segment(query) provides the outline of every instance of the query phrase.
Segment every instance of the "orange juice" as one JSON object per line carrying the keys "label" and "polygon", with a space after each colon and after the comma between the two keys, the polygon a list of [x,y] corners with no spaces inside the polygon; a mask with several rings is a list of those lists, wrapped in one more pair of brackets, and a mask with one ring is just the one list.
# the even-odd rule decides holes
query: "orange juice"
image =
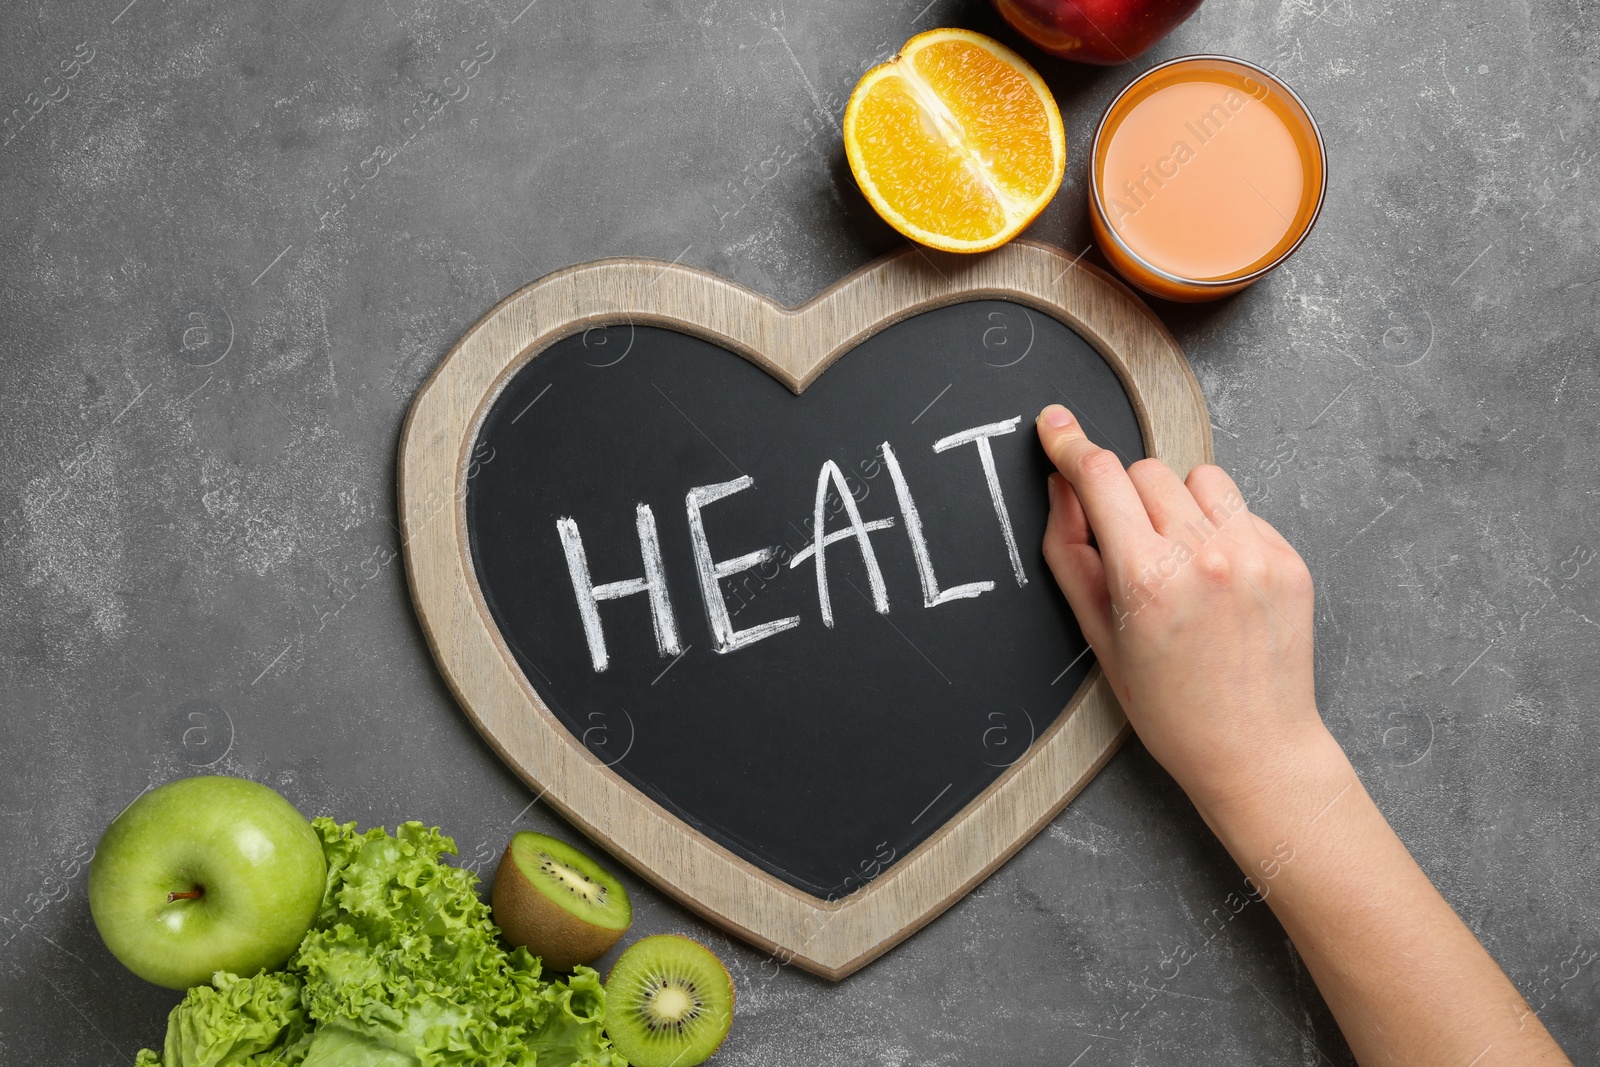
{"label": "orange juice", "polygon": [[1104,254],[1130,281],[1154,295],[1176,300],[1211,300],[1244,288],[1289,255],[1310,231],[1322,204],[1326,178],[1325,152],[1315,122],[1292,89],[1254,65],[1221,56],[1190,56],[1156,66],[1125,89],[1109,107],[1096,133],[1090,161],[1090,222]]}

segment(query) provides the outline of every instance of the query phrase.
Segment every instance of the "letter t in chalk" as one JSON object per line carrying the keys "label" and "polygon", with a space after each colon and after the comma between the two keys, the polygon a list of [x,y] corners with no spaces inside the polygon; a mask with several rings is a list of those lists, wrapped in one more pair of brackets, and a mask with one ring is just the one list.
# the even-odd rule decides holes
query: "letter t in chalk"
{"label": "letter t in chalk", "polygon": [[989,438],[1014,433],[1020,422],[1020,415],[1005,421],[980,426],[945,437],[935,442],[932,449],[937,453],[969,443],[976,445],[994,508],[1000,525],[1016,580],[1019,586],[1027,586],[1027,580],[1010,518],[999,482]]}
{"label": "letter t in chalk", "polygon": [[681,650],[668,594],[655,518],[648,505],[641,503],[636,507],[636,524],[646,576],[598,585],[593,584],[582,539],[576,522],[570,517],[559,518],[557,524],[586,637],[593,668],[597,672],[606,671],[609,661],[598,609],[598,601],[617,599],[643,592],[648,593],[658,653],[663,656],[680,654]]}

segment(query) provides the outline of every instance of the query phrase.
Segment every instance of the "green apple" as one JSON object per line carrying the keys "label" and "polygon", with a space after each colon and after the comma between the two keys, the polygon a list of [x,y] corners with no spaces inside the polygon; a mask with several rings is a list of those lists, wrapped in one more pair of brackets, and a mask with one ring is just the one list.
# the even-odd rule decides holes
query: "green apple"
{"label": "green apple", "polygon": [[206,982],[219,970],[245,976],[283,965],[307,933],[322,899],[326,872],[321,842],[306,819],[277,792],[259,783],[231,777],[201,776],[170,782],[139,797],[112,822],[100,840],[90,868],[88,890],[91,912],[100,934],[113,955],[139,977],[178,990]]}

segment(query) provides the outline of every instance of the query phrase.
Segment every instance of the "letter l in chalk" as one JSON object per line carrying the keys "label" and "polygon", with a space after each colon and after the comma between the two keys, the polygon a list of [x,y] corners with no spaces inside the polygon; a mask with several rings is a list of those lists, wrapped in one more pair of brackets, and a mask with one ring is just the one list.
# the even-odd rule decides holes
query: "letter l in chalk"
{"label": "letter l in chalk", "polygon": [[972,582],[940,591],[935,573],[920,516],[899,462],[889,442],[885,440],[880,448],[893,485],[904,520],[907,534],[918,571],[925,609],[952,601],[975,597],[995,588],[994,581]]}

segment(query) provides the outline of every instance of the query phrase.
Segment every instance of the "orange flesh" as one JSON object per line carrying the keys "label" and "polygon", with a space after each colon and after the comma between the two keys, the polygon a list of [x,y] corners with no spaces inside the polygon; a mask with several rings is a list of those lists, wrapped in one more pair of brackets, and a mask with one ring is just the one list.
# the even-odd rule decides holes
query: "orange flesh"
{"label": "orange flesh", "polygon": [[852,167],[868,199],[891,224],[924,243],[967,250],[997,244],[1015,234],[1037,214],[1059,185],[1066,154],[1059,119],[1046,90],[1006,58],[971,40],[966,31],[935,31],[913,39],[895,60],[866,74],[847,112],[846,139]]}
{"label": "orange flesh", "polygon": [[1111,226],[1135,253],[1154,266],[1185,279],[1221,279],[1250,272],[1295,240],[1307,224],[1308,172],[1315,166],[1304,131],[1292,130],[1261,86],[1252,97],[1238,80],[1207,71],[1220,79],[1177,80],[1154,90],[1103,132],[1099,180],[1101,201]]}
{"label": "orange flesh", "polygon": [[1022,74],[986,50],[955,41],[930,45],[914,53],[913,67],[953,115],[969,151],[978,158],[994,181],[1014,199],[1028,201],[1042,194],[1053,182],[1053,155],[1047,113],[1038,93]]}
{"label": "orange flesh", "polygon": [[871,179],[894,211],[913,226],[961,240],[979,240],[1002,229],[1006,216],[1001,202],[981,176],[970,167],[965,153],[944,139],[903,80],[887,78],[873,86],[862,107],[855,131],[863,153],[869,160]]}

